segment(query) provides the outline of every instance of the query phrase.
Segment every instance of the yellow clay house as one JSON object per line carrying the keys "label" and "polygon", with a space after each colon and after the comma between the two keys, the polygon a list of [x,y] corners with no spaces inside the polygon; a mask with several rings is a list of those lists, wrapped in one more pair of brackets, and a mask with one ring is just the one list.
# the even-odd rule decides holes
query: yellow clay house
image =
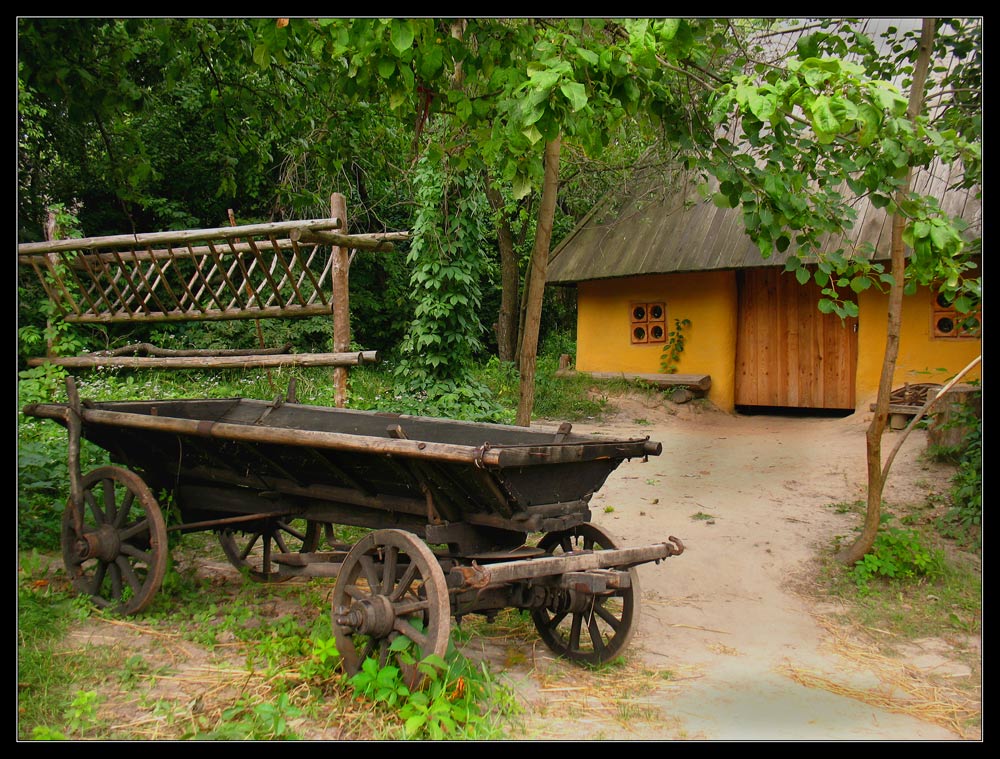
{"label": "yellow clay house", "polygon": [[[723,410],[757,407],[780,407],[851,410],[867,408],[877,393],[887,331],[887,296],[873,287],[857,295],[858,317],[845,320],[818,311],[819,288],[812,282],[802,286],[784,267],[787,253],[764,259],[743,230],[740,209],[720,209],[686,185],[672,191],[648,192],[649,182],[636,182],[648,190],[599,204],[551,254],[548,283],[576,287],[578,312],[576,370],[590,372],[662,374],[661,355],[677,322],[685,321],[684,342],[674,373],[711,376],[707,398]],[[943,383],[981,352],[981,335],[961,329],[960,320],[933,289],[925,288],[905,298],[900,349],[893,387],[917,383]],[[829,242],[849,253],[866,241],[875,245],[875,260],[889,262],[890,221],[885,212],[860,199],[852,239]],[[916,179],[939,184],[943,208],[977,226],[981,224],[981,204],[972,193],[946,190],[953,182],[948,169],[939,167],[932,178]],[[978,370],[966,376],[966,381],[980,378]]]}

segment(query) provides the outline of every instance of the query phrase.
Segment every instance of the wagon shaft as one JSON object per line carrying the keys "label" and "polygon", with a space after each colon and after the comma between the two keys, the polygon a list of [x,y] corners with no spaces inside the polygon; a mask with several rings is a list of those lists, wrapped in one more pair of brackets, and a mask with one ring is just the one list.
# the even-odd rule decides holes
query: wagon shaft
{"label": "wagon shaft", "polygon": [[671,541],[642,547],[597,551],[582,551],[544,558],[537,558],[480,566],[455,566],[448,575],[449,585],[459,591],[474,589],[494,588],[517,581],[542,578],[589,570],[626,569],[645,563],[679,555],[683,552],[683,546],[678,539],[671,537]]}

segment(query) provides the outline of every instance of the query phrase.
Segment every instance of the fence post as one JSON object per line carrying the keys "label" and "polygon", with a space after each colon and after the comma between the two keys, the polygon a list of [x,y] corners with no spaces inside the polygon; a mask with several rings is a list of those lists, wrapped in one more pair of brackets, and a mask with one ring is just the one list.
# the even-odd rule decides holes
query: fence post
{"label": "fence post", "polygon": [[[346,352],[350,348],[349,267],[349,258],[350,252],[347,247],[333,246],[331,253],[332,257],[331,276],[332,282],[333,352]],[[334,405],[339,408],[345,407],[347,396],[347,367],[336,367],[333,372],[334,382]],[[346,197],[340,193],[334,193],[331,197],[331,217],[341,219],[341,232],[346,234],[348,229],[346,205]]]}

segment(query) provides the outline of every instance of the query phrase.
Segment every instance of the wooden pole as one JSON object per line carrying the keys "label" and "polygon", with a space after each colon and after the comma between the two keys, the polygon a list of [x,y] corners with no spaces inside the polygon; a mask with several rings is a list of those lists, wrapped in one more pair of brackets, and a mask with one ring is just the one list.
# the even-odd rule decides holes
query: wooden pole
{"label": "wooden pole", "polygon": [[378,252],[391,252],[395,250],[393,243],[395,241],[406,242],[412,238],[409,232],[394,232],[359,234],[349,235],[323,231],[317,232],[295,229],[290,233],[289,238],[292,242],[326,244],[344,246],[349,248],[362,249]]}
{"label": "wooden pole", "polygon": [[93,368],[100,367],[176,369],[217,369],[282,368],[304,366],[334,366],[345,372],[341,367],[377,362],[377,351],[355,352],[252,355],[184,356],[147,357],[143,356],[111,356],[89,355],[73,357],[30,358],[27,363],[29,367],[49,364],[73,368]]}
{"label": "wooden pole", "polygon": [[340,217],[322,220],[294,221],[276,222],[230,227],[94,237],[88,238],[55,240],[50,242],[22,243],[18,245],[19,255],[27,255],[49,252],[91,250],[104,247],[133,246],[147,247],[161,243],[171,244],[212,239],[232,239],[273,234],[300,229],[308,231],[322,231],[347,228]]}
{"label": "wooden pole", "polygon": [[[58,235],[57,219],[55,212],[50,209],[47,215],[47,220],[45,228],[45,236],[47,243],[57,239]],[[46,342],[46,356],[54,356],[54,349],[52,337],[53,331],[52,318],[50,314],[46,318],[45,338]],[[50,265],[53,269],[58,262],[56,254],[48,252],[47,256],[50,261]]]}
{"label": "wooden pole", "polygon": [[[350,344],[349,272],[349,249],[344,246],[334,246],[331,251],[332,259],[331,273],[333,328],[333,352],[348,352]],[[335,407],[342,408],[346,406],[347,396],[347,369],[339,366],[333,371]],[[331,216],[341,220],[341,229],[347,230],[346,199],[342,193],[334,193],[331,197]]]}

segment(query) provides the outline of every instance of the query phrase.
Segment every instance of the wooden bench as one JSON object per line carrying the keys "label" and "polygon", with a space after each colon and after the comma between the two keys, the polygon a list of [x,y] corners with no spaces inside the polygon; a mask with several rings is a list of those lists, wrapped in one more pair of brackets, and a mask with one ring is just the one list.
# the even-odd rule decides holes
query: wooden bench
{"label": "wooden bench", "polygon": [[568,377],[577,374],[584,374],[596,380],[622,380],[640,382],[664,389],[673,389],[671,400],[678,403],[683,403],[695,397],[702,397],[711,387],[711,375],[698,374],[627,373],[623,372],[580,372],[567,368],[562,368],[556,372],[556,376]]}

